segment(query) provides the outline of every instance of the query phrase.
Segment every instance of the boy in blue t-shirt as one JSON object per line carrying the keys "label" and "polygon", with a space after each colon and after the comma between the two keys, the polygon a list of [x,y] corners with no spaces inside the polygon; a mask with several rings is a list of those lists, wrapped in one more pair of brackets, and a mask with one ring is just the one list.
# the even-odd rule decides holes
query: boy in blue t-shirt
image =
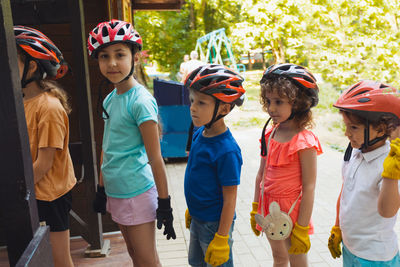
{"label": "boy in blue t-shirt", "polygon": [[242,105],[245,91],[242,86],[243,78],[231,70],[221,65],[204,65],[190,73],[185,82],[185,87],[189,88],[191,105],[190,109],[193,125],[199,128],[194,134],[185,175],[184,187],[186,200],[188,208],[185,215],[186,228],[190,229],[189,262],[190,266],[233,266],[232,251],[232,234],[234,222],[237,188],[240,182],[240,175],[242,162],[241,151],[230,131],[225,124],[223,117],[229,113],[235,105]]}

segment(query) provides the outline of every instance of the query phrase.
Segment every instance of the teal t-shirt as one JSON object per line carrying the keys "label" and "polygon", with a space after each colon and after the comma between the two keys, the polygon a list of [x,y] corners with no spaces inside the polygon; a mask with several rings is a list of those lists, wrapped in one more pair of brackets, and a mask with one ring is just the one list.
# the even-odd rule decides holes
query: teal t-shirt
{"label": "teal t-shirt", "polygon": [[104,100],[103,105],[110,117],[105,120],[102,150],[103,150],[103,160],[101,168],[106,194],[111,197],[118,198],[130,198],[142,194],[154,186],[154,180],[151,168],[148,163],[148,159],[140,131],[138,126],[146,121],[152,120],[157,122],[158,109],[155,98],[141,85],[136,85],[124,94],[118,95],[115,88]]}

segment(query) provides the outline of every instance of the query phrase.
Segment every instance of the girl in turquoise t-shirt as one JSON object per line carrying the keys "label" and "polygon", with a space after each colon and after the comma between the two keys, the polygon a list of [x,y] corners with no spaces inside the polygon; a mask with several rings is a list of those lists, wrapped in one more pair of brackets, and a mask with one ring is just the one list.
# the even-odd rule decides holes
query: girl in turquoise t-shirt
{"label": "girl in turquoise t-shirt", "polygon": [[129,253],[135,266],[161,266],[156,249],[155,234],[155,221],[157,217],[157,226],[159,230],[164,223],[165,228],[164,233],[168,239],[176,237],[172,223],[173,219],[168,190],[165,166],[161,155],[157,116],[158,109],[154,98],[143,86],[138,83],[132,75],[134,68],[134,62],[138,60],[139,52],[142,47],[142,39],[130,23],[118,20],[111,20],[97,25],[89,34],[88,43],[89,55],[98,60],[100,70],[107,80],[114,84],[115,88],[104,100],[103,105],[105,121],[101,160],[101,171],[97,188],[96,198],[93,203],[94,210],[103,214],[107,211],[111,214],[113,220],[118,224],[124,238]]}

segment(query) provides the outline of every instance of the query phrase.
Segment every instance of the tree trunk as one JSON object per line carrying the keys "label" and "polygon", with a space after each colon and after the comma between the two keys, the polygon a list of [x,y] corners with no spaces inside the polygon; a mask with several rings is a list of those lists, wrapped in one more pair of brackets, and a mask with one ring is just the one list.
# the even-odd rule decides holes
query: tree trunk
{"label": "tree trunk", "polygon": [[249,61],[248,69],[251,70],[253,69],[252,62],[251,63],[251,58],[250,51],[248,51],[248,63]]}
{"label": "tree trunk", "polygon": [[262,59],[262,68],[265,69],[266,69],[265,55],[264,50],[264,46],[262,46],[262,53],[261,51]]}

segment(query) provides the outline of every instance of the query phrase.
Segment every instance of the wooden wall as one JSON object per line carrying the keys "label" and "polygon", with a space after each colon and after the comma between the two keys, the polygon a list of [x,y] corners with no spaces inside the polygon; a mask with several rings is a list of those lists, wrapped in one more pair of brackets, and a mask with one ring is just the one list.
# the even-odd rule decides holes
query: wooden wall
{"label": "wooden wall", "polygon": [[[72,71],[58,81],[67,92],[70,97],[70,101],[72,105],[72,112],[69,117],[70,121],[70,142],[80,142],[79,121],[79,108],[77,96],[77,91],[80,88],[75,88],[73,59],[72,48],[72,42],[70,24],[42,24],[40,25],[26,25],[37,29],[41,31],[49,37],[63,53],[65,59],[70,65]],[[99,167],[99,162],[102,142],[103,126],[104,122],[98,115],[96,110],[98,99],[98,92],[100,84],[103,79],[98,67],[97,61],[89,57],[90,84],[92,97],[91,98],[93,110],[93,117],[96,148],[96,156]],[[100,22],[108,20],[108,13],[107,0],[83,0],[85,17],[85,36],[87,37],[89,32]],[[85,194],[86,189],[84,184],[78,184],[73,191],[73,209],[85,222],[87,213],[94,212],[91,210],[85,210],[85,205],[81,205],[85,201],[93,201],[90,199],[86,199]],[[103,232],[106,232],[119,230],[117,226],[111,219],[109,214],[102,216],[103,226]],[[71,219],[71,235],[77,235],[76,226],[76,222]],[[75,166],[77,179],[81,178],[81,166]],[[103,98],[110,91],[103,88]],[[14,24],[18,24],[17,20]]]}

